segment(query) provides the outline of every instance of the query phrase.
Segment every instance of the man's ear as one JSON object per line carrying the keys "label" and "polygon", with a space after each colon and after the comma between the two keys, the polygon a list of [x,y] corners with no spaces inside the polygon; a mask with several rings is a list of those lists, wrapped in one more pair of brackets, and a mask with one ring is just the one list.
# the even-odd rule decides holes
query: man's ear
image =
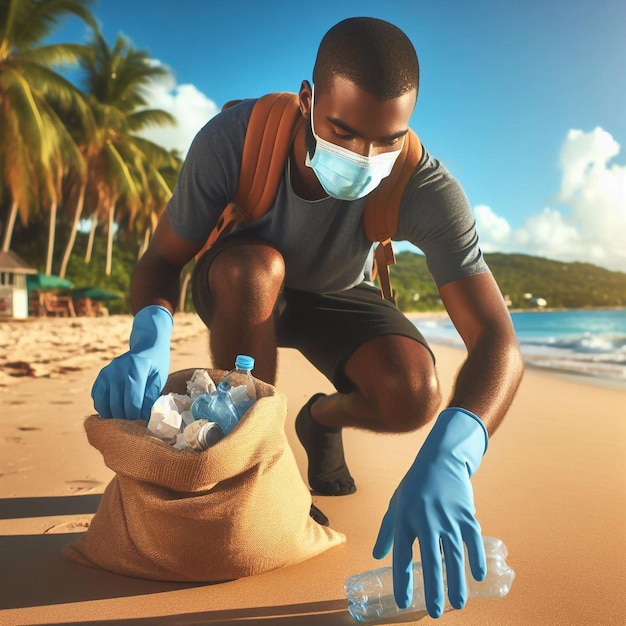
{"label": "man's ear", "polygon": [[312,89],[311,85],[308,80],[303,80],[300,87],[299,96],[299,107],[303,117],[307,118],[311,109],[312,93]]}

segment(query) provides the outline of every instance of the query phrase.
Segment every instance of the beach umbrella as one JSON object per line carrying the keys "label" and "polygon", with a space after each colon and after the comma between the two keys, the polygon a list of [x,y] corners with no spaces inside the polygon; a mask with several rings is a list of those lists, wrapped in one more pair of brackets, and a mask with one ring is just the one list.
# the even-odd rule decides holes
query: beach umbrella
{"label": "beach umbrella", "polygon": [[56,275],[49,275],[41,273],[27,275],[27,286],[28,290],[42,290],[65,289],[73,287],[73,283],[65,278],[62,278]]}
{"label": "beach umbrella", "polygon": [[88,298],[92,300],[98,301],[117,300],[122,299],[123,296],[117,292],[93,286],[85,287],[72,289],[70,293],[73,298]]}

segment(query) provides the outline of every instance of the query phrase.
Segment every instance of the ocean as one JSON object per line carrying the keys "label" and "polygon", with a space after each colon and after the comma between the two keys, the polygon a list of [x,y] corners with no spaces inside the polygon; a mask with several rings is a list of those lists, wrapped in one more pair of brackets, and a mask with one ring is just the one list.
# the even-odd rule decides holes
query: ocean
{"label": "ocean", "polygon": [[[512,312],[511,315],[526,365],[583,377],[589,382],[605,383],[626,389],[626,309],[589,310],[534,311]],[[446,316],[435,316],[421,315],[411,319],[429,342],[461,347],[463,344],[455,328]]]}

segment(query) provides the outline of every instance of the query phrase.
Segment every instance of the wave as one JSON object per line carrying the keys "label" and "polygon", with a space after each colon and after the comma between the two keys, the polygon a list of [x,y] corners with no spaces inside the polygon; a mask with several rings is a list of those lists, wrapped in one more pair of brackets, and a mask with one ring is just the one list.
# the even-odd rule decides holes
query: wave
{"label": "wave", "polygon": [[590,333],[585,333],[581,335],[557,338],[555,337],[548,337],[544,339],[528,338],[519,337],[521,347],[547,347],[553,350],[566,350],[582,354],[609,354],[626,359],[626,337],[622,336],[613,336],[593,335]]}
{"label": "wave", "polygon": [[620,336],[616,337],[586,334],[560,338],[551,337],[546,340],[520,339],[520,346],[526,363],[534,366],[626,383],[626,337]]}
{"label": "wave", "polygon": [[[560,336],[546,333],[541,335],[518,332],[518,338],[524,360],[527,365],[562,373],[574,374],[616,383],[626,385],[626,334],[596,334],[587,332]],[[463,348],[463,342],[451,322],[446,319],[423,319],[418,318],[413,321],[429,342]]]}

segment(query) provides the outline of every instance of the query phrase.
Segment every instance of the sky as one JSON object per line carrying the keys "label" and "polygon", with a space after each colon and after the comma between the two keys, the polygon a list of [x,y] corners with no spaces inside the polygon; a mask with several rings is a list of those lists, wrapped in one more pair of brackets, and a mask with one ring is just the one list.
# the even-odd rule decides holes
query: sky
{"label": "sky", "polygon": [[[180,121],[176,128],[150,130],[148,137],[185,154],[196,132],[230,99],[256,97],[272,91],[298,91],[302,79],[310,79],[317,49],[325,32],[341,19],[357,16],[372,16],[390,21],[406,32],[416,48],[420,63],[420,90],[411,125],[429,152],[443,163],[461,183],[474,210],[482,249],[486,252],[520,252],[568,262],[583,261],[626,272],[626,3],[622,0],[378,0],[314,0],[302,2],[284,0],[94,0],[93,11],[110,46],[120,33],[171,71],[171,79],[150,88],[150,106],[171,111]],[[86,41],[89,33],[80,21],[70,17],[55,31],[52,41]]]}

